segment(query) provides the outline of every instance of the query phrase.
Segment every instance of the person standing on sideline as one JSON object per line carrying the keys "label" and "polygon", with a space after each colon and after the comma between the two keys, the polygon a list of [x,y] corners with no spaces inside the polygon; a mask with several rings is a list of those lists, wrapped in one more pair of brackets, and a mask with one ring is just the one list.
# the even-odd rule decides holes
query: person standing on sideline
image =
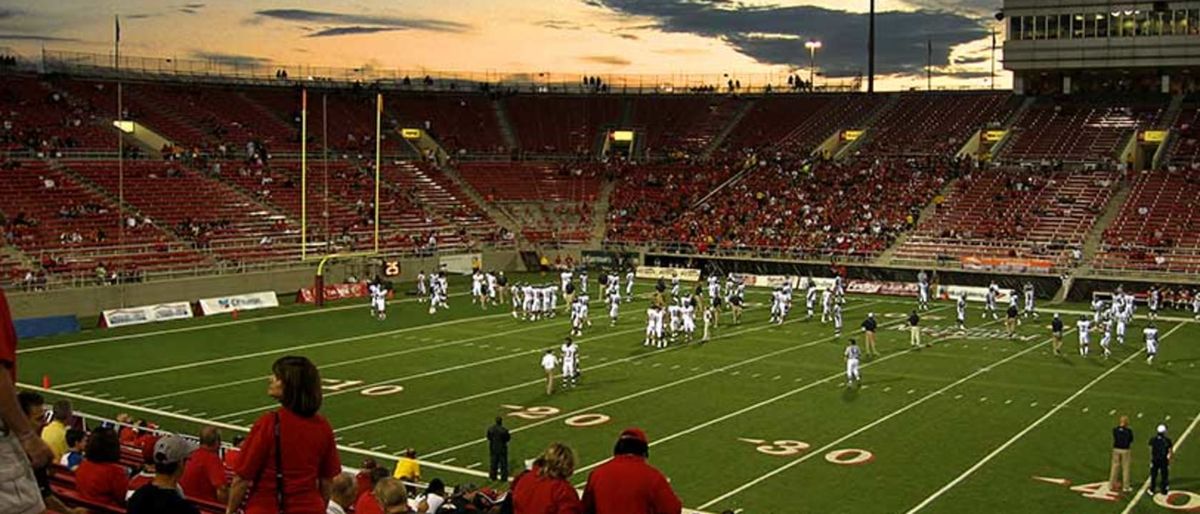
{"label": "person standing on sideline", "polygon": [[6,298],[0,289],[0,474],[3,478],[4,487],[0,491],[0,511],[15,514],[40,514],[46,509],[34,475],[34,469],[43,469],[51,463],[53,456],[51,449],[38,435],[20,406],[15,386],[17,346],[17,338]]}
{"label": "person standing on sideline", "polygon": [[921,337],[919,325],[920,318],[916,310],[913,310],[908,318],[908,322],[910,333],[910,347],[919,347],[921,343]]}
{"label": "person standing on sideline", "polygon": [[1055,313],[1052,321],[1053,351],[1054,355],[1061,355],[1062,338],[1063,336],[1064,324],[1060,317],[1059,313]]}
{"label": "person standing on sideline", "polygon": [[546,394],[549,395],[553,394],[554,371],[559,362],[552,349],[547,349],[541,361],[541,365],[544,370],[546,377]]}
{"label": "person standing on sideline", "polygon": [[646,462],[649,454],[649,442],[644,432],[637,428],[629,428],[622,432],[614,448],[614,457],[592,471],[588,478],[582,499],[585,514],[682,514],[682,504],[664,475]]}
{"label": "person standing on sideline", "polygon": [[[1124,415],[1119,418],[1119,425],[1112,430],[1113,444],[1111,465],[1109,481],[1111,491],[1131,491],[1129,477],[1131,458],[1131,447],[1134,437],[1134,433],[1129,427],[1129,417]],[[1118,471],[1121,471],[1121,479],[1118,487]]]}
{"label": "person standing on sideline", "polygon": [[493,481],[507,482],[509,474],[508,461],[508,443],[512,439],[508,429],[503,426],[503,420],[502,416],[496,416],[494,424],[487,430],[486,435],[489,445],[489,478]]}
{"label": "person standing on sideline", "polygon": [[[1169,467],[1170,461],[1173,457],[1173,442],[1167,435],[1167,428],[1165,424],[1159,424],[1157,428],[1155,437],[1150,440],[1149,445],[1151,449],[1150,487],[1146,493],[1152,496],[1157,488],[1161,494],[1167,494],[1169,489]],[[1157,487],[1160,476],[1161,478],[1161,488]]]}
{"label": "person standing on sideline", "polygon": [[873,313],[868,313],[867,318],[862,322],[861,326],[865,335],[865,354],[868,356],[873,357],[877,356],[876,343],[876,331],[878,327],[877,322]]}

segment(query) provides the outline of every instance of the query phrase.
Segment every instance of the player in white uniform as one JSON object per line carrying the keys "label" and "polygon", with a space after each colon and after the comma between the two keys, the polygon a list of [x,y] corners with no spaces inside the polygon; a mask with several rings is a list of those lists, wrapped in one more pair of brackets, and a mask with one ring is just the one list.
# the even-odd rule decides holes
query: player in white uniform
{"label": "player in white uniform", "polygon": [[387,289],[377,278],[368,288],[371,300],[371,311],[373,316],[380,321],[386,320],[386,303]]}
{"label": "player in white uniform", "polygon": [[1158,319],[1158,312],[1160,308],[1161,298],[1161,294],[1157,287],[1153,285],[1148,294],[1147,300],[1148,306],[1148,318],[1150,321],[1154,321]]}
{"label": "player in white uniform", "polygon": [[665,346],[665,342],[663,338],[663,311],[661,306],[655,305],[647,309],[647,317],[646,338],[644,342],[644,346],[651,346],[660,348]]}
{"label": "player in white uniform", "polygon": [[769,323],[774,324],[783,324],[784,308],[784,296],[782,290],[777,288],[772,291],[770,316]]}
{"label": "player in white uniform", "polygon": [[966,325],[965,327],[967,312],[967,300],[966,294],[964,291],[957,300],[956,305],[957,323],[960,331],[966,331]]}
{"label": "player in white uniform", "polygon": [[486,308],[486,297],[484,289],[484,278],[483,273],[477,269],[472,274],[472,303],[479,303],[484,308]]}
{"label": "player in white uniform", "polygon": [[930,287],[928,275],[923,270],[918,273],[918,308],[921,310],[929,310],[930,292]]}
{"label": "player in white uniform", "polygon": [[533,286],[529,284],[523,284],[520,288],[521,293],[520,295],[522,303],[523,315],[523,320],[531,320],[534,314],[536,294]]}
{"label": "player in white uniform", "polygon": [[578,365],[579,361],[578,346],[569,336],[561,347],[562,359],[562,379],[564,389],[570,387],[575,387],[578,382]]}
{"label": "player in white uniform", "polygon": [[1099,323],[1102,314],[1105,308],[1105,303],[1099,298],[1094,298],[1091,305],[1093,312],[1093,322]]}
{"label": "player in white uniform", "polygon": [[822,316],[821,323],[828,323],[831,313],[832,301],[832,291],[829,289],[823,289],[821,297],[822,307]]}
{"label": "player in white uniform", "polygon": [[1147,356],[1147,365],[1153,364],[1153,360],[1157,353],[1158,343],[1158,329],[1152,321],[1144,330],[1145,345]]}
{"label": "player in white uniform", "polygon": [[715,304],[711,304],[703,309],[703,336],[702,341],[708,341],[710,337],[710,326],[715,325],[716,320],[719,315],[719,311]]}
{"label": "player in white uniform", "polygon": [[707,280],[708,286],[708,293],[710,304],[720,295],[720,290],[719,277],[715,274],[709,276]]}
{"label": "player in white uniform", "polygon": [[590,319],[590,297],[586,293],[579,295],[580,303],[580,314],[583,324],[589,328],[593,325]]}
{"label": "player in white uniform", "polygon": [[576,298],[570,306],[571,326],[571,336],[581,336],[584,323],[584,309],[585,301],[583,296],[581,296]]}
{"label": "player in white uniform", "polygon": [[497,304],[497,278],[495,274],[490,271],[485,273],[485,292],[487,300],[491,303]]}
{"label": "player in white uniform", "polygon": [[1192,297],[1192,308],[1195,320],[1200,320],[1200,290],[1194,290]]}
{"label": "player in white uniform", "polygon": [[632,269],[626,272],[625,299],[626,302],[631,302],[633,299],[633,290],[635,279],[635,274]]}
{"label": "player in white uniform", "polygon": [[1104,331],[1100,343],[1105,358],[1107,359],[1111,355],[1110,346],[1113,334],[1115,320],[1110,317],[1103,321],[1103,329]]}
{"label": "player in white uniform", "polygon": [[509,296],[512,308],[512,315],[514,319],[521,319],[521,310],[524,303],[523,293],[524,291],[523,287],[519,284],[514,283],[511,289]]}
{"label": "player in white uniform", "polygon": [[1080,355],[1086,357],[1089,353],[1091,321],[1085,317],[1081,317],[1077,323],[1079,342],[1079,349]]}
{"label": "player in white uniform", "polygon": [[981,316],[982,318],[986,318],[990,314],[993,319],[999,319],[997,308],[997,302],[999,291],[997,284],[993,280],[990,284],[987,290],[985,298],[985,309]]}
{"label": "player in white uniform", "polygon": [[557,291],[552,285],[548,285],[543,288],[543,295],[544,295],[542,308],[546,317],[556,317],[557,309]]}
{"label": "player in white uniform", "polygon": [[680,308],[680,312],[682,319],[682,329],[686,342],[690,343],[693,339],[696,327],[695,318],[695,300],[685,300],[684,304]]}
{"label": "player in white uniform", "polygon": [[424,303],[428,301],[427,297],[428,293],[426,279],[426,275],[422,269],[417,276],[416,283],[419,303]]}
{"label": "player in white uniform", "polygon": [[674,341],[682,325],[681,312],[681,307],[677,304],[673,304],[668,307],[667,312],[669,319],[668,323],[670,339]]}
{"label": "player in white uniform", "polygon": [[569,270],[565,270],[560,273],[560,289],[563,294],[567,294],[567,285],[570,284],[573,278],[573,272]]}
{"label": "player in white uniform", "polygon": [[609,315],[611,323],[611,326],[616,326],[617,322],[618,322],[619,308],[621,302],[620,287],[614,287],[611,291],[608,297],[609,309]]}
{"label": "player in white uniform", "polygon": [[832,316],[835,327],[835,335],[841,336],[843,325],[842,304],[834,301],[832,309]]}
{"label": "player in white uniform", "polygon": [[587,270],[585,269],[580,271],[580,285],[579,290],[581,294],[587,294],[588,290],[588,285],[589,283]]}
{"label": "player in white uniform", "polygon": [[1024,309],[1023,316],[1028,317],[1039,317],[1039,315],[1036,311],[1035,302],[1035,290],[1033,284],[1027,281],[1024,286]]}
{"label": "player in white uniform", "polygon": [[680,280],[679,276],[677,272],[672,274],[671,281],[671,295],[673,299],[679,297],[680,293]]}
{"label": "player in white uniform", "polygon": [[1128,324],[1131,320],[1126,316],[1130,313],[1123,308],[1122,311],[1111,317],[1115,320],[1116,333],[1118,344],[1124,345],[1127,327]]}
{"label": "player in white uniform", "polygon": [[815,305],[818,290],[814,282],[810,279],[806,293],[806,299],[807,319],[811,320],[814,317]]}
{"label": "player in white uniform", "polygon": [[861,378],[859,370],[860,350],[857,345],[855,340],[851,339],[844,353],[846,364],[846,383],[848,388],[854,385],[861,385]]}

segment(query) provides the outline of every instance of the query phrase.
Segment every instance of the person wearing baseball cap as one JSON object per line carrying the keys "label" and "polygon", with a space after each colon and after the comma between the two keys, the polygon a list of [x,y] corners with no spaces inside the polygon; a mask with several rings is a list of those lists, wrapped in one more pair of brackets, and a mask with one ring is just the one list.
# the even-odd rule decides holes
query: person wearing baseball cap
{"label": "person wearing baseball cap", "polygon": [[583,496],[584,512],[588,514],[681,514],[682,503],[671,488],[665,476],[658,470],[647,463],[649,452],[649,442],[645,432],[638,428],[629,428],[621,432],[615,445],[612,459],[592,471],[588,479]]}
{"label": "person wearing baseball cap", "polygon": [[[1150,486],[1146,493],[1152,496],[1157,488],[1164,495],[1168,493],[1169,481],[1169,467],[1170,461],[1173,456],[1173,442],[1167,435],[1167,428],[1165,424],[1159,424],[1156,430],[1156,435],[1149,441],[1151,452]],[[1161,478],[1161,488],[1156,487],[1160,476]]]}
{"label": "person wearing baseball cap", "polygon": [[198,508],[185,499],[179,487],[179,480],[183,474],[186,461],[199,446],[177,435],[168,435],[157,440],[154,446],[153,461],[156,474],[150,483],[141,487],[129,498],[127,514],[199,514]]}

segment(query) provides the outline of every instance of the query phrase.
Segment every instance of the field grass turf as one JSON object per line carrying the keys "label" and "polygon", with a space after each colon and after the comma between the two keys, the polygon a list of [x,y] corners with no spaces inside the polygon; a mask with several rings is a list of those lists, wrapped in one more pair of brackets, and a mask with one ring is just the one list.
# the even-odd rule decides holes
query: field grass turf
{"label": "field grass turf", "polygon": [[[981,309],[972,304],[967,334],[954,332],[953,305],[941,301],[925,319],[927,348],[911,350],[901,321],[913,303],[904,298],[850,297],[846,306],[846,337],[834,338],[832,326],[805,320],[799,302],[784,326],[767,325],[766,290],[751,291],[744,321],[735,327],[726,312],[712,342],[655,350],[641,346],[649,284],[638,284],[639,300],[622,306],[620,324],[609,328],[606,307],[592,305],[593,326],[581,339],[581,386],[546,397],[538,356],[567,335],[567,316],[536,322],[514,321],[507,306],[482,310],[463,295],[451,297],[451,309],[430,317],[424,305],[409,300],[392,303],[385,323],[370,318],[365,301],[337,304],[322,311],[299,304],[272,310],[158,325],[84,332],[75,336],[22,341],[19,356],[20,382],[38,386],[44,375],[83,412],[110,417],[121,411],[154,420],[165,428],[193,432],[202,419],[224,423],[227,438],[273,404],[264,391],[271,361],[285,354],[304,354],[316,362],[328,384],[323,411],[337,431],[345,465],[356,465],[367,454],[383,460],[409,446],[419,450],[424,477],[487,483],[485,430],[495,415],[503,415],[514,436],[510,451],[514,470],[553,441],[567,441],[578,453],[576,484],[609,455],[618,432],[629,425],[644,428],[652,441],[651,463],[665,472],[686,506],[708,512],[742,509],[746,513],[908,512],[990,512],[1103,513],[1124,511],[1133,495],[1102,501],[1067,488],[1107,480],[1111,429],[1119,413],[1133,417],[1135,489],[1147,475],[1147,447],[1154,425],[1166,421],[1176,442],[1200,417],[1199,326],[1191,322],[1159,321],[1163,342],[1153,367],[1146,364],[1142,349],[1143,308],[1126,341],[1108,361],[1099,356],[1099,334],[1093,334],[1091,358],[1079,357],[1074,332],[1065,337],[1064,357],[1050,355],[1049,312],[1022,324],[1017,341],[1002,337],[1002,323],[980,319]],[[879,358],[864,360],[862,388],[845,387],[842,349],[868,311],[880,316]],[[1200,498],[1200,436],[1191,433],[1178,449],[1171,481],[1177,503]],[[1145,495],[1130,512],[1169,511]],[[854,465],[830,463],[832,457],[865,460]],[[1081,304],[1045,307],[1084,311]],[[451,293],[465,291],[465,283],[455,281]],[[1064,315],[1070,328],[1078,315]]]}

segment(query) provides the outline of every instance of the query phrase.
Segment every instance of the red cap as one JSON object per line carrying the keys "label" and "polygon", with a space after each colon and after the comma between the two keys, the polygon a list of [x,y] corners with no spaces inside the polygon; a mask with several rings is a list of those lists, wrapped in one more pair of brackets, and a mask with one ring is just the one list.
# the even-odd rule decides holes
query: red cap
{"label": "red cap", "polygon": [[648,439],[644,431],[639,428],[633,427],[624,430],[620,435],[620,439],[631,439],[639,441],[644,444],[648,444]]}

